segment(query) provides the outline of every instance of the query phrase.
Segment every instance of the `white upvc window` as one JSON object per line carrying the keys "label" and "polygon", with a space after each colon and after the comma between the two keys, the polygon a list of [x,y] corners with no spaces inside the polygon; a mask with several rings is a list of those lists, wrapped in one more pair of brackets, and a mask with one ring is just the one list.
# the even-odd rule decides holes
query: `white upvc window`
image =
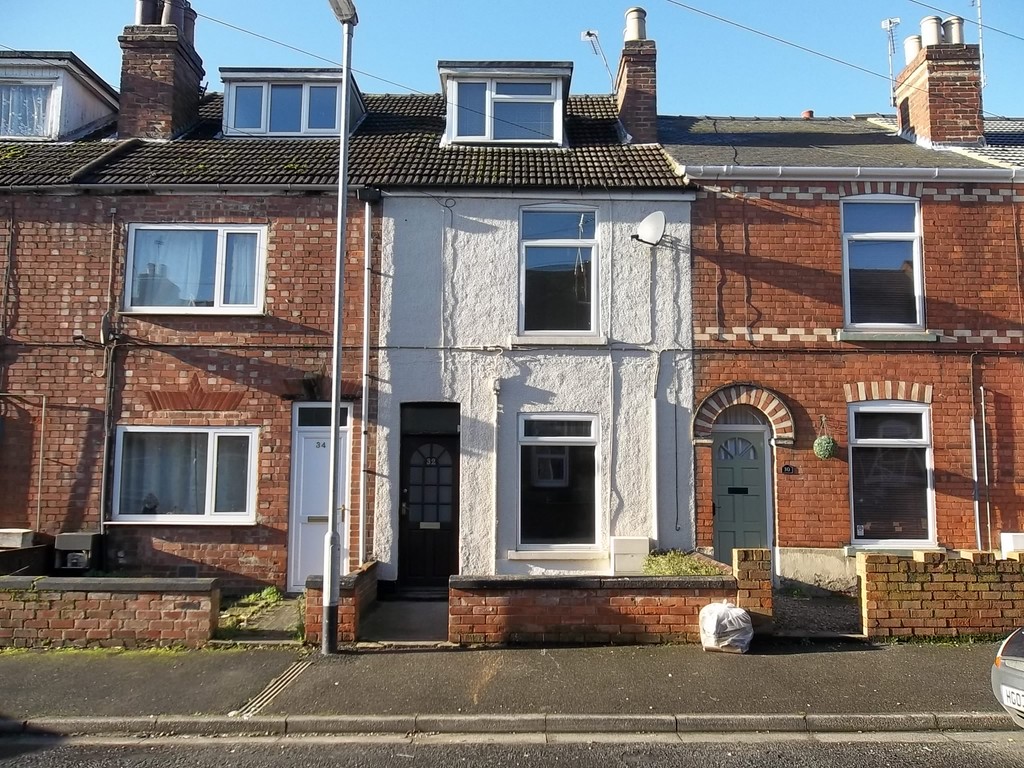
{"label": "white upvc window", "polygon": [[54,123],[56,111],[51,105],[54,88],[54,82],[28,80],[6,81],[0,80],[0,139],[49,138],[55,134]]}
{"label": "white upvc window", "polygon": [[599,478],[598,423],[594,414],[519,414],[519,480],[518,550],[544,550],[596,548],[598,544],[598,482]]}
{"label": "white upvc window", "polygon": [[129,234],[124,311],[169,314],[258,314],[263,311],[266,251],[266,227],[261,225],[197,224],[131,224]]}
{"label": "white upvc window", "polygon": [[890,400],[850,404],[848,426],[852,539],[853,543],[884,546],[933,546],[936,540],[934,515],[933,466],[929,406]]}
{"label": "white upvc window", "polygon": [[543,79],[461,78],[453,81],[449,94],[447,139],[452,142],[481,142],[561,144],[563,136],[562,81],[557,78]]}
{"label": "white upvc window", "polygon": [[918,200],[891,195],[870,195],[843,199],[841,205],[844,271],[845,326],[849,328],[870,329],[876,328],[922,329],[925,325],[921,220]]}
{"label": "white upvc window", "polygon": [[537,208],[522,210],[520,220],[519,335],[595,335],[598,329],[598,283],[596,225],[595,210]]}
{"label": "white upvc window", "polygon": [[227,90],[227,102],[225,106],[225,134],[230,135],[337,135],[339,131],[340,97],[340,84],[324,81],[305,82],[244,82],[232,83]]}
{"label": "white upvc window", "polygon": [[116,434],[113,515],[114,522],[148,522],[205,525],[250,524],[255,522],[258,427],[174,427],[120,426]]}

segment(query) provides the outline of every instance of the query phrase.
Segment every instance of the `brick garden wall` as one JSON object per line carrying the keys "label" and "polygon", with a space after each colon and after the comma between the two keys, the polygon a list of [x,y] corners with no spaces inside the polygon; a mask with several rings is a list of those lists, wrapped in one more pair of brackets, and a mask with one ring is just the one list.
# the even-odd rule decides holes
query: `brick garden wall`
{"label": "brick garden wall", "polygon": [[[338,614],[338,643],[352,643],[359,639],[359,624],[361,619],[376,600],[377,594],[377,581],[376,562],[370,562],[341,578],[340,583]],[[321,643],[323,618],[323,580],[321,576],[312,576],[306,580],[304,627],[304,636],[306,644],[317,645]]]}
{"label": "brick garden wall", "polygon": [[698,615],[701,608],[710,603],[727,600],[749,611],[756,628],[769,630],[772,618],[772,576],[769,550],[734,549],[733,573],[715,577],[569,577],[542,576],[451,577],[449,595],[449,642],[464,644],[549,643],[645,644],[700,641]]}
{"label": "brick garden wall", "polygon": [[150,645],[200,647],[210,640],[217,626],[220,602],[220,591],[215,579],[203,579],[38,578],[10,576],[0,578],[0,647],[36,648],[41,647],[137,647]]}
{"label": "brick garden wall", "polygon": [[1005,559],[999,560],[990,552],[962,551],[958,557],[936,552],[915,552],[912,557],[861,553],[856,557],[861,586],[861,604],[863,633],[869,637],[922,637],[1003,634],[1024,624],[1024,552],[1009,553]]}
{"label": "brick garden wall", "polygon": [[[795,442],[776,446],[773,478],[776,543],[783,547],[838,547],[851,542],[851,522],[847,444],[847,407],[850,402],[877,399],[904,399],[931,405],[937,544],[956,549],[976,546],[972,502],[970,418],[981,413],[977,387],[987,388],[988,465],[993,468],[990,489],[995,547],[999,532],[1024,530],[1020,499],[1024,493],[1024,455],[1013,436],[1024,430],[1024,399],[1018,394],[1024,334],[1017,284],[1019,229],[1016,210],[1024,196],[1000,185],[867,182],[836,183],[751,181],[704,188],[693,208],[693,290],[695,403],[732,384],[745,384],[776,393],[792,413]],[[893,194],[921,200],[926,327],[938,334],[938,341],[837,341],[836,332],[844,324],[843,269],[840,199],[862,194]],[[712,547],[712,460],[709,442],[695,447],[697,545]],[[811,450],[822,416],[840,445],[839,455],[828,462],[817,459]],[[905,397],[886,395],[886,382],[906,384]],[[780,474],[783,463],[795,466],[796,474]],[[978,426],[978,467],[984,465]]]}
{"label": "brick garden wall", "polygon": [[[107,528],[105,568],[147,575],[219,577],[225,591],[238,592],[269,585],[285,586],[291,447],[291,398],[301,397],[303,376],[330,368],[336,195],[11,195],[0,197],[0,274],[9,270],[12,295],[8,307],[8,336],[0,341],[0,390],[16,396],[0,398],[0,414],[4,421],[0,461],[6,491],[0,498],[0,527],[34,527],[38,500],[42,535],[98,528],[100,520],[103,432],[109,355],[115,425],[186,426],[256,426],[260,429],[256,523],[248,526],[118,525]],[[122,305],[130,223],[194,223],[267,224],[266,313],[260,316],[121,315],[116,319],[117,343],[104,350],[97,343],[104,312]],[[356,509],[362,427],[359,423],[363,279],[362,205],[352,205],[348,230],[342,396],[353,403],[351,492],[345,506]],[[23,393],[48,395],[45,431],[40,400]],[[372,472],[375,451],[371,426],[368,455]],[[348,551],[358,553],[357,532],[353,531]],[[379,284],[370,286],[374,304],[379,300]],[[371,314],[371,336],[376,337],[376,313]],[[323,381],[322,397],[329,397],[330,381]],[[46,454],[41,468],[38,459],[41,441]],[[185,404],[180,393],[199,392]],[[375,417],[376,399],[371,395],[371,424]],[[368,482],[370,508],[375,483]]]}

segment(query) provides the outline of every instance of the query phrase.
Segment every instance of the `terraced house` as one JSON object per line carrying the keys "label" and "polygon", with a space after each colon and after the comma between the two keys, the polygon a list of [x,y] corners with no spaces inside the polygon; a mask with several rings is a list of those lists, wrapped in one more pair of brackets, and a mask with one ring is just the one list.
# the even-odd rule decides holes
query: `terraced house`
{"label": "terraced house", "polygon": [[845,118],[662,117],[658,135],[686,179],[700,188],[693,209],[695,542],[722,559],[734,545],[775,547],[778,576],[800,583],[848,590],[856,584],[855,552],[921,549],[1020,549],[1022,460],[1014,439],[1024,426],[1024,402],[1019,391],[1024,334],[1021,297],[1024,122],[986,116],[982,109],[978,46],[963,43],[962,20],[928,17],[894,88],[898,117],[875,115]]}
{"label": "terraced house", "polygon": [[[118,38],[124,54],[119,94],[70,53],[4,53],[0,59],[0,87],[12,95],[0,146],[0,235],[4,256],[1,390],[3,411],[1,524],[52,535],[70,531],[102,531],[105,570],[161,575],[221,576],[227,590],[268,583],[294,591],[322,567],[330,415],[329,382],[337,211],[339,106],[342,83],[336,70],[234,70],[222,72],[226,93],[201,96],[204,68],[193,43],[194,11],[171,3],[169,18],[140,18]],[[369,384],[377,354],[362,357],[377,317],[364,311],[364,290],[375,300],[378,289],[371,242],[379,225],[370,196],[353,186],[344,297],[342,447],[344,539],[350,565],[366,557],[372,533],[373,485],[358,482],[374,464],[373,391]],[[350,124],[356,124],[368,108],[355,90]],[[366,171],[357,161],[353,179]]]}
{"label": "terraced house", "polygon": [[[439,62],[440,95],[365,95],[353,87],[343,342],[343,521],[348,568],[376,558],[379,579],[406,590],[443,588],[451,574],[596,573],[635,568],[652,541],[684,547],[690,539],[689,417],[691,392],[688,229],[690,192],[656,142],[655,50],[639,10],[631,12],[615,95],[573,94],[570,62]],[[193,43],[194,14],[188,8],[164,18],[141,18],[124,30],[121,92],[108,87],[71,54],[39,52],[3,57],[24,105],[0,145],[0,241],[4,245],[3,436],[0,472],[13,480],[0,504],[0,523],[50,536],[67,531],[100,530],[107,569],[159,575],[221,575],[228,590],[269,583],[294,592],[319,571],[325,526],[333,263],[336,246],[340,80],[336,69],[223,69],[224,94],[200,95],[204,69]]]}

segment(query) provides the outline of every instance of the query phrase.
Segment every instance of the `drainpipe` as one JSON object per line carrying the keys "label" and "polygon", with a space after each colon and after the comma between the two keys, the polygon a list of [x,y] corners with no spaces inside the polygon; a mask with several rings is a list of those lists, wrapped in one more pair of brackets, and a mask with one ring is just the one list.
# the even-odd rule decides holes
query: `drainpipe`
{"label": "drainpipe", "polygon": [[367,473],[369,401],[369,389],[370,303],[372,271],[372,203],[377,202],[382,198],[379,189],[363,188],[357,191],[357,198],[364,203],[364,228],[363,237],[364,255],[363,296],[362,376],[361,409],[360,419],[361,429],[359,468],[359,544],[358,553],[360,566],[366,562]]}
{"label": "drainpipe", "polygon": [[985,387],[979,387],[981,395],[982,427],[982,443],[984,472],[986,499],[986,514],[987,528],[988,550],[992,549],[991,503],[988,455],[988,444]]}
{"label": "drainpipe", "polygon": [[104,534],[107,511],[110,477],[110,450],[114,418],[114,379],[116,348],[116,335],[113,330],[115,266],[116,250],[116,208],[111,208],[111,215],[107,301],[106,311],[101,321],[101,335],[100,342],[103,346],[105,383],[104,392],[103,439],[101,462],[101,478],[99,512],[99,533]]}

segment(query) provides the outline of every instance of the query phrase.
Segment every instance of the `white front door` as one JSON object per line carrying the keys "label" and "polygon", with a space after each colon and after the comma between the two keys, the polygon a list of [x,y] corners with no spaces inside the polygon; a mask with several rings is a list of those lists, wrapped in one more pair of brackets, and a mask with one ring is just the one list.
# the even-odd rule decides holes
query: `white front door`
{"label": "white front door", "polygon": [[[328,492],[331,479],[329,469],[330,439],[330,403],[296,403],[293,413],[291,489],[289,528],[289,562],[287,591],[302,592],[307,576],[323,574],[324,541],[328,523]],[[342,546],[342,563],[347,561],[347,527],[350,489],[349,484],[350,441],[349,406],[341,405],[338,459],[339,483],[339,530]]]}

